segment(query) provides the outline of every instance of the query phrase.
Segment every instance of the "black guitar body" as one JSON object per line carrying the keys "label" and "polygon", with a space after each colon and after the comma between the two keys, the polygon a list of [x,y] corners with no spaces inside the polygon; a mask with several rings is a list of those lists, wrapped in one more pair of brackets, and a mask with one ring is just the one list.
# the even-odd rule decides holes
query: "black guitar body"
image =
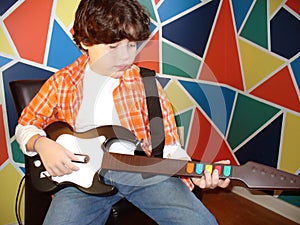
{"label": "black guitar body", "polygon": [[70,186],[75,187],[84,192],[88,194],[102,196],[108,196],[116,194],[118,190],[114,186],[108,185],[104,183],[103,178],[97,171],[94,175],[92,185],[87,188],[77,185],[71,182],[63,182],[59,183],[55,181],[47,174],[45,169],[39,156],[39,154],[29,158],[29,167],[30,171],[33,171],[29,174],[29,178],[34,188],[41,192],[55,193],[63,188]]}

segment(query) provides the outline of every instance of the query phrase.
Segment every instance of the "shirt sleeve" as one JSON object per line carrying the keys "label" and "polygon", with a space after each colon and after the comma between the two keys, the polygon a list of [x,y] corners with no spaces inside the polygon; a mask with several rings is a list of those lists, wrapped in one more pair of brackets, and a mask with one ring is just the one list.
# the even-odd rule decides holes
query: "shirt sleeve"
{"label": "shirt sleeve", "polygon": [[172,144],[170,145],[166,145],[164,148],[163,158],[175,159],[184,160],[191,160],[190,156],[187,153],[184,149],[183,150],[179,144]]}
{"label": "shirt sleeve", "polygon": [[40,129],[33,125],[24,125],[18,124],[16,127],[15,133],[16,139],[20,146],[20,148],[23,152],[25,154],[29,156],[33,156],[37,154],[36,153],[27,151],[26,146],[27,143],[30,139],[32,137],[35,135],[47,136],[44,130]]}

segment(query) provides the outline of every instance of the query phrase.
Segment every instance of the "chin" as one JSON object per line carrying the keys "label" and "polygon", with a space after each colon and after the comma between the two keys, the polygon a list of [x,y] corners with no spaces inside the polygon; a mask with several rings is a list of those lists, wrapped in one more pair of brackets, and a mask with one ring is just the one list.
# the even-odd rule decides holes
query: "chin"
{"label": "chin", "polygon": [[124,71],[117,71],[119,72],[115,72],[111,74],[112,79],[113,78],[117,78],[116,79],[120,78],[124,75]]}

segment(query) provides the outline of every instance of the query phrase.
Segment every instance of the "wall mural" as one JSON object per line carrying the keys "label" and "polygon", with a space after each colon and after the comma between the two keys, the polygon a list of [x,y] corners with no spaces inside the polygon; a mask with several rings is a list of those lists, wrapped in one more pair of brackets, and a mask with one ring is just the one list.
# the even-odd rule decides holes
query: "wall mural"
{"label": "wall mural", "polygon": [[[183,146],[194,159],[210,162],[228,157],[233,164],[242,164],[251,160],[294,173],[300,174],[300,159],[299,155],[300,137],[300,40],[300,2],[296,0],[215,0],[139,0],[148,10],[151,17],[151,37],[148,41],[140,43],[136,63],[141,66],[154,68],[159,74],[159,79],[166,91],[174,107],[177,122],[182,132]],[[17,116],[8,85],[10,81],[20,79],[46,78],[59,69],[69,64],[81,54],[72,41],[72,27],[73,19],[79,0],[6,0],[0,2],[1,25],[0,30],[0,140],[0,177],[2,181],[0,196],[1,202],[0,211],[6,213],[1,215],[0,224],[14,223],[14,201],[20,179],[24,174],[24,159],[14,136],[14,130],[17,123]],[[299,194],[291,195],[278,192],[276,196],[300,208]]]}

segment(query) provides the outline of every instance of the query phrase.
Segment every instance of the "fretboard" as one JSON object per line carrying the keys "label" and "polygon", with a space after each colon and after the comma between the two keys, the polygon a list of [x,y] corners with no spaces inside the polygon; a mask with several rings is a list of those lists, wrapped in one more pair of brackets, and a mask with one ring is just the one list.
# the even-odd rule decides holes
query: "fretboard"
{"label": "fretboard", "polygon": [[246,184],[249,188],[260,189],[278,189],[282,190],[286,189],[293,190],[300,190],[300,176],[289,173],[261,164],[253,162],[249,162],[243,165],[238,166],[219,164],[211,164],[194,161],[178,160],[171,159],[153,158],[138,156],[126,155],[114,153],[104,152],[101,169],[134,172],[172,176],[187,177],[199,177],[203,176],[205,169],[211,172],[216,169],[217,169],[221,178],[227,178],[239,180]]}

